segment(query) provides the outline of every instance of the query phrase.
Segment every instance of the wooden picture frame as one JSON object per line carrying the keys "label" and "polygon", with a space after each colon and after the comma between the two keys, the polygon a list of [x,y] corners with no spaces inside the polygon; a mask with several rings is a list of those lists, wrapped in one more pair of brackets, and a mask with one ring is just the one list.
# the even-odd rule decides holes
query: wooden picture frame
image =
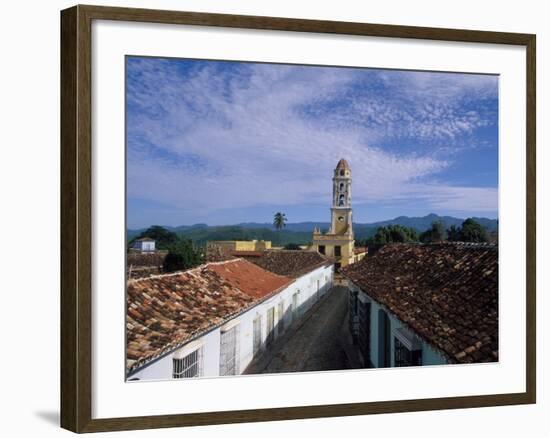
{"label": "wooden picture frame", "polygon": [[[265,421],[448,409],[536,403],[536,299],[535,280],[536,250],[535,241],[536,195],[535,142],[536,80],[535,75],[536,35],[526,34],[310,20],[283,18],[88,6],[76,6],[61,12],[61,427],[76,432],[90,432]],[[169,415],[92,419],[92,271],[91,267],[92,227],[92,158],[91,154],[92,112],[91,74],[92,66],[92,20],[107,20],[302,32],[497,44],[525,46],[526,50],[526,69],[527,87],[525,91],[526,107],[527,184],[526,287],[526,392],[518,393],[343,404]]]}

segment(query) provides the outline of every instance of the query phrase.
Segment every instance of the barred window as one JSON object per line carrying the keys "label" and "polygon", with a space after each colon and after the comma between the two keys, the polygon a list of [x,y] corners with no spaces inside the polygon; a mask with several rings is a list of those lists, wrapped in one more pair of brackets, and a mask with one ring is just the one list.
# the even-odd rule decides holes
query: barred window
{"label": "barred window", "polygon": [[360,350],[366,365],[370,367],[371,361],[371,356],[370,352],[371,346],[371,303],[360,301],[357,299],[355,304],[356,306],[358,318],[358,342]]}
{"label": "barred window", "polygon": [[266,345],[270,345],[273,342],[274,338],[275,309],[276,308],[272,307],[267,310],[267,328]]}
{"label": "barred window", "polygon": [[184,378],[199,377],[201,373],[202,347],[201,347],[182,357],[178,357],[178,354],[174,355],[173,362],[173,378],[176,379]]}
{"label": "barred window", "polygon": [[422,365],[422,349],[415,349],[411,350],[396,337],[394,338],[395,346],[395,366],[398,367],[413,366],[417,366]]}
{"label": "barred window", "polygon": [[239,374],[238,342],[239,325],[235,325],[229,329],[221,332],[220,349],[220,375],[235,375]]}
{"label": "barred window", "polygon": [[298,314],[299,294],[300,293],[299,290],[293,294],[292,297],[292,303],[291,307],[292,311],[291,310],[292,320],[295,320]]}
{"label": "barred window", "polygon": [[261,315],[257,315],[255,319],[253,321],[253,352],[254,356],[261,348],[262,342],[262,317]]}
{"label": "barred window", "polygon": [[279,317],[278,330],[278,334],[280,334],[284,331],[285,327],[284,310],[284,301],[280,301],[278,305],[278,313]]}

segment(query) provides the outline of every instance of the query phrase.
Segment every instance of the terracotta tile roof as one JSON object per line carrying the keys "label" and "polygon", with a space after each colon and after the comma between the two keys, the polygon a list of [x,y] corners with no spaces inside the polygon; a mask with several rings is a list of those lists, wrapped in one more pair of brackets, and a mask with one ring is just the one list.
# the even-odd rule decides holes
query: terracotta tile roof
{"label": "terracotta tile roof", "polygon": [[242,259],[238,259],[233,262],[209,265],[209,269],[216,273],[228,283],[234,287],[240,289],[249,296],[253,298],[262,298],[281,288],[281,287],[290,283],[292,279],[281,275],[277,275],[267,271],[254,264]]}
{"label": "terracotta tile roof", "polygon": [[188,271],[149,277],[141,279],[127,281],[127,316],[126,320],[127,334],[127,370],[130,372],[188,342],[195,337],[228,320],[271,295],[292,282],[291,278],[269,272],[243,259],[236,259],[223,262],[206,264]]}
{"label": "terracotta tile roof", "polygon": [[478,244],[440,244],[426,245],[395,244],[383,246],[375,255],[368,256],[360,262],[343,268],[341,272],[369,296],[384,306],[431,345],[439,350],[452,362],[466,363],[498,361],[498,250],[497,246]]}
{"label": "terracotta tile roof", "polygon": [[276,274],[295,278],[320,267],[331,263],[328,259],[324,257],[316,251],[296,250],[264,250],[259,258],[257,255],[244,257],[249,261],[263,268]]}

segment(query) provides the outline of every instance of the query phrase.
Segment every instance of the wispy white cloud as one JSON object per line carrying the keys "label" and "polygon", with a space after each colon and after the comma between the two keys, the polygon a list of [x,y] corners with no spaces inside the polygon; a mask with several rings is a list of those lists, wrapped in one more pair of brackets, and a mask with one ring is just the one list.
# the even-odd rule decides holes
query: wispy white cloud
{"label": "wispy white cloud", "polygon": [[[451,140],[495,120],[486,117],[479,108],[457,107],[475,93],[492,98],[496,89],[494,79],[461,75],[451,78],[429,73],[373,72],[368,83],[362,70],[353,69],[312,68],[255,64],[186,63],[185,68],[176,62],[152,59],[132,59],[128,69],[128,196],[135,198],[154,200],[181,209],[199,209],[203,212],[229,208],[242,208],[261,204],[280,205],[326,202],[330,175],[336,161],[344,155],[352,164],[354,175],[354,202],[397,200],[404,196],[430,200],[431,205],[444,207],[461,199],[465,210],[479,211],[494,203],[487,200],[496,196],[493,190],[434,185],[430,181],[450,166],[449,156],[442,156],[441,151],[455,148]],[[380,145],[390,136],[431,141],[445,140],[436,148],[420,151],[388,150]],[[378,90],[390,87],[395,91],[391,95]]]}

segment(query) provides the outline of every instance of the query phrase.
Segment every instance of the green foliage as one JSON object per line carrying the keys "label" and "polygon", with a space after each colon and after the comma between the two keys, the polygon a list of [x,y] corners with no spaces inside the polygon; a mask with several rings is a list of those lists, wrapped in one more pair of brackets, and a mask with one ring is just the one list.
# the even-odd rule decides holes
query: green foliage
{"label": "green foliage", "polygon": [[488,242],[489,239],[486,228],[484,227],[478,222],[472,218],[468,218],[463,222],[461,227],[456,227],[452,226],[448,231],[450,241],[475,242]]}
{"label": "green foliage", "polygon": [[365,240],[363,245],[363,241],[357,241],[356,245],[360,246],[375,245],[383,245],[389,243],[416,242],[419,240],[418,232],[413,228],[397,225],[390,225],[384,226],[378,228],[373,236]]}
{"label": "green foliage", "polygon": [[247,228],[240,226],[216,226],[214,227],[208,227],[182,230],[178,233],[181,238],[189,239],[193,241],[195,245],[205,246],[207,241],[220,240],[218,241],[229,240],[262,240],[271,241],[274,246],[285,246],[287,243],[306,244],[311,241],[312,233],[308,232],[283,230],[277,231],[266,228]]}
{"label": "green foliage", "polygon": [[179,239],[176,243],[172,244],[168,249],[169,251],[164,260],[163,267],[163,272],[170,272],[192,268],[202,263],[203,258],[200,252],[195,248],[190,240],[184,239]]}
{"label": "green foliage", "polygon": [[130,241],[130,245],[136,240],[142,238],[148,237],[155,240],[155,245],[156,249],[165,250],[178,242],[178,236],[176,233],[172,232],[161,226],[155,225],[150,227],[135,237]]}
{"label": "green foliage", "polygon": [[284,246],[284,249],[289,250],[301,250],[301,248],[298,244],[294,243],[289,243]]}
{"label": "green foliage", "polygon": [[452,226],[447,230],[447,240],[450,241],[460,241],[461,239],[461,228],[454,225],[450,225]]}
{"label": "green foliage", "polygon": [[278,212],[274,215],[273,226],[278,230],[280,230],[286,226],[287,219],[285,214],[280,212]]}
{"label": "green foliage", "polygon": [[420,241],[425,243],[438,242],[444,241],[446,239],[447,235],[442,221],[433,221],[431,228],[426,231],[420,235]]}

